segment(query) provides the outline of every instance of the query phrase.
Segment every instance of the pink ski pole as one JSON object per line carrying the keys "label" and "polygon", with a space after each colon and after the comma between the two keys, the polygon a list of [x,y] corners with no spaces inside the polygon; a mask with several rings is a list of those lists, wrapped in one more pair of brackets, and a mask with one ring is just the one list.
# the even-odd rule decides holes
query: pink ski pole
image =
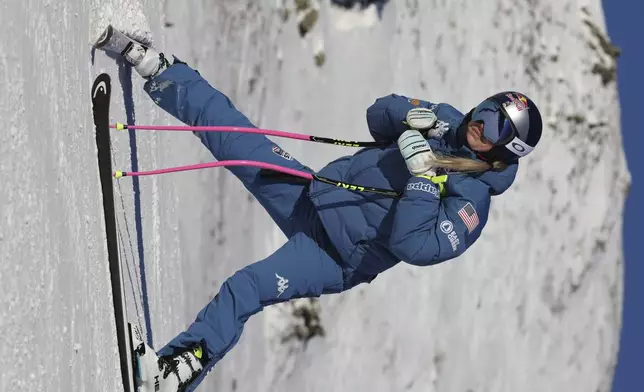
{"label": "pink ski pole", "polygon": [[195,170],[216,167],[243,166],[259,167],[257,168],[280,172],[289,175],[303,178],[309,180],[313,180],[313,175],[305,172],[287,168],[281,166],[263,162],[246,160],[229,160],[225,161],[220,161],[182,166],[156,170],[135,172],[116,171],[112,174],[116,178],[135,176],[146,176]]}
{"label": "pink ski pole", "polygon": [[227,161],[221,161],[183,166],[148,171],[132,172],[116,171],[112,174],[116,179],[128,176],[146,176],[200,169],[218,167],[241,166],[247,166],[256,167],[269,172],[275,172],[290,176],[302,178],[311,181],[315,180],[352,191],[359,192],[373,193],[391,197],[400,197],[401,193],[394,190],[388,189],[369,187],[343,182],[324,177],[318,175],[263,162],[246,160],[229,160]]}
{"label": "pink ski pole", "polygon": [[129,130],[171,131],[210,132],[236,132],[258,134],[315,142],[340,146],[357,147],[382,147],[392,144],[388,142],[365,142],[349,141],[322,137],[282,131],[248,127],[224,126],[175,126],[153,125],[128,125],[116,122],[116,124],[110,124],[110,128],[122,131]]}

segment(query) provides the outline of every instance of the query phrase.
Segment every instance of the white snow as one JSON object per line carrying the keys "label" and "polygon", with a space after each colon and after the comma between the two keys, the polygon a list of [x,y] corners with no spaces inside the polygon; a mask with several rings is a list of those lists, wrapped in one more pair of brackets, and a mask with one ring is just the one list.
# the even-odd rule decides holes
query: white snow
{"label": "white snow", "polygon": [[[162,124],[177,123],[146,98],[139,77],[98,51],[91,63],[90,44],[109,22],[192,64],[259,126],[345,139],[369,140],[364,111],[377,97],[394,92],[434,101],[448,102],[465,111],[492,92],[504,89],[522,89],[540,105],[547,123],[542,143],[521,167],[516,184],[504,195],[494,198],[490,221],[479,241],[461,258],[428,269],[402,265],[349,292],[321,299],[321,321],[327,336],[313,338],[307,346],[279,342],[290,322],[288,305],[269,308],[249,320],[240,343],[214,370],[199,390],[272,391],[610,391],[616,357],[621,317],[623,265],[621,223],[625,193],[629,179],[621,143],[618,96],[614,82],[604,85],[593,67],[614,65],[585,21],[605,31],[601,1],[466,2],[391,0],[379,21],[372,11],[343,11],[319,1],[320,20],[303,39],[299,35],[292,1],[284,1],[291,15],[284,23],[279,2],[226,0],[204,2],[119,0],[0,2],[0,116],[4,126],[0,138],[0,385],[0,391],[77,391],[118,390],[120,375],[113,317],[89,90],[95,75],[107,71],[113,78],[112,121]],[[129,318],[145,328],[139,262],[144,262],[154,344],[158,348],[184,328],[216,293],[221,283],[236,270],[268,255],[285,240],[234,177],[221,168],[139,179],[138,204],[130,177],[115,183],[121,254],[126,269]],[[114,169],[131,170],[135,157],[141,170],[212,160],[192,134],[138,132],[134,141],[127,133],[113,133]],[[281,140],[282,147],[314,169],[353,149]],[[326,62],[319,68],[313,58],[322,49]]]}
{"label": "white snow", "polygon": [[379,22],[377,8],[374,4],[362,10],[359,7],[349,10],[339,7],[330,7],[329,12],[329,22],[336,29],[340,31],[349,31],[355,29],[373,28]]}

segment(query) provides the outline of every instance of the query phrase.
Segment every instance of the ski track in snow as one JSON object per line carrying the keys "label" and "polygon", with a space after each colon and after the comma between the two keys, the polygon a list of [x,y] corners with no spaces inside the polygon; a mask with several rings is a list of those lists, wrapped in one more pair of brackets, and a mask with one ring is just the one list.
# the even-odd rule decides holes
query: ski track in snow
{"label": "ski track in snow", "polygon": [[[494,198],[489,224],[475,246],[459,259],[426,269],[401,264],[366,286],[320,300],[325,337],[312,339],[308,345],[278,342],[290,320],[287,306],[272,307],[250,319],[238,346],[217,366],[199,390],[296,391],[610,391],[617,352],[622,298],[621,213],[629,176],[622,151],[616,86],[590,70],[614,64],[585,21],[605,29],[600,1],[538,1],[508,4],[498,3],[390,0],[379,21],[372,8],[359,13],[316,2],[320,18],[307,36],[300,38],[293,4],[285,22],[280,1],[159,2],[131,0],[2,1],[1,6],[0,41],[0,114],[5,128],[0,135],[0,281],[1,391],[80,391],[119,390],[120,379],[89,90],[95,75],[108,71],[113,80],[112,122],[135,118],[137,123],[176,124],[146,97],[139,76],[120,73],[118,64],[100,52],[91,55],[90,44],[109,22],[187,62],[225,93],[258,126],[346,139],[369,139],[363,112],[378,97],[393,92],[454,105],[464,112],[493,91],[510,88],[523,90],[541,105],[547,127],[541,145],[520,169],[516,184],[505,194]],[[131,272],[125,285],[129,319],[145,328],[147,307],[156,348],[187,326],[230,274],[276,249],[285,240],[230,172],[214,169],[140,179],[137,190],[129,177],[115,184],[121,259]],[[212,160],[192,134],[141,132],[133,139],[121,132],[112,137],[115,170],[158,168]],[[281,139],[281,146],[313,169],[354,150]],[[326,62],[317,68],[313,57],[323,49]],[[141,281],[141,260],[146,273],[147,300]],[[131,80],[132,92],[122,89]]]}

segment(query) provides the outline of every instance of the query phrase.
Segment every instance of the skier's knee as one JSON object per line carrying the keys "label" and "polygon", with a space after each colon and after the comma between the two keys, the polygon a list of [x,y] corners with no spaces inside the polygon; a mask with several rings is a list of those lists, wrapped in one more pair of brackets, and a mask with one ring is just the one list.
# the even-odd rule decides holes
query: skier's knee
{"label": "skier's knee", "polygon": [[255,274],[250,265],[244,268],[236,272],[225,281],[222,288],[226,288],[234,296],[238,295],[241,293],[247,293],[248,288],[256,286],[256,281]]}

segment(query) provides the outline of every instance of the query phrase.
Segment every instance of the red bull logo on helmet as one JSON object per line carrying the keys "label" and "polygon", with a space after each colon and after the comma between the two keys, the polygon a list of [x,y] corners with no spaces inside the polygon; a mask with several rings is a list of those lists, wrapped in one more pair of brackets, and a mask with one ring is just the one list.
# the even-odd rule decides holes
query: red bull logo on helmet
{"label": "red bull logo on helmet", "polygon": [[525,109],[528,109],[528,102],[527,98],[522,95],[517,93],[518,94],[516,94],[509,93],[505,95],[512,100],[516,107],[519,112]]}

